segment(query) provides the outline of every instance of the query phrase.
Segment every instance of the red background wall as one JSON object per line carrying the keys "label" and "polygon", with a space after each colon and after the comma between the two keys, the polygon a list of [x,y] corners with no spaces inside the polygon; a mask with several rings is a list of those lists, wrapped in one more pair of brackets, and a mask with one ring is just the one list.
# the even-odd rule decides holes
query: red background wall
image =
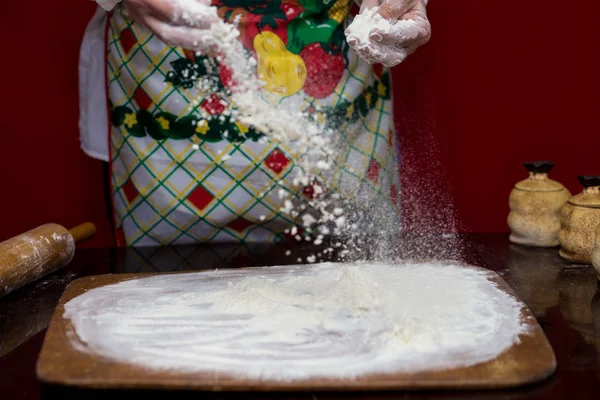
{"label": "red background wall", "polygon": [[555,0],[537,0],[510,2],[495,0],[431,0],[429,10],[433,31],[432,41],[395,70],[396,108],[404,156],[404,189],[419,180],[417,174],[431,175],[431,156],[424,150],[436,144],[439,165],[445,169],[431,180],[452,198],[463,231],[507,231],[508,195],[515,182],[526,177],[522,162],[548,159],[557,163],[551,176],[564,184],[575,194],[581,190],[576,175],[600,175],[600,161],[597,155],[600,147],[600,26],[597,19],[600,14],[600,1],[584,0],[568,4]]}
{"label": "red background wall", "polygon": [[[564,2],[535,0],[513,3],[495,0],[432,0],[429,9],[433,27],[433,41],[394,71],[397,119],[403,150],[403,177],[407,220],[428,225],[427,219],[415,218],[414,210],[418,208],[422,215],[441,209],[454,210],[464,231],[506,231],[507,198],[513,184],[527,175],[520,164],[526,160],[549,159],[557,163],[552,175],[576,193],[580,190],[575,178],[577,174],[600,174],[600,163],[597,156],[600,145],[600,58],[598,52],[600,40],[600,1],[584,0],[565,6]],[[104,206],[101,163],[84,156],[79,147],[77,120],[77,58],[82,33],[95,8],[91,1],[45,2],[39,1],[6,2],[0,15],[0,36],[3,46],[0,140],[2,181],[0,240],[49,221],[71,226],[90,219],[98,225],[99,233],[91,245],[107,245],[113,242]],[[420,194],[419,207],[413,205]]]}

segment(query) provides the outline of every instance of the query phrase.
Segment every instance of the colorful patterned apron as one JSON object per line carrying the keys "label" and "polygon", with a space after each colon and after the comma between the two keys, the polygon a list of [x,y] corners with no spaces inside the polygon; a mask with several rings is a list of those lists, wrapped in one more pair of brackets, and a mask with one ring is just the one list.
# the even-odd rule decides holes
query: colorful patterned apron
{"label": "colorful patterned apron", "polygon": [[[265,101],[293,101],[320,121],[324,120],[340,134],[336,157],[336,167],[325,184],[316,182],[306,187],[294,187],[291,182],[295,174],[294,152],[284,144],[269,141],[251,127],[230,121],[222,112],[233,105],[225,94],[230,79],[227,68],[220,68],[215,58],[197,57],[192,52],[167,46],[144,27],[131,21],[124,7],[118,7],[110,14],[107,32],[107,76],[111,123],[110,141],[113,203],[119,244],[133,246],[180,244],[203,242],[276,242],[291,237],[285,233],[299,221],[280,211],[286,199],[293,199],[296,204],[306,203],[317,195],[338,197],[355,205],[359,215],[368,216],[362,223],[382,230],[381,222],[374,223],[373,214],[378,211],[391,227],[399,227],[399,192],[398,153],[392,123],[389,72],[379,66],[373,67],[359,60],[346,44],[343,30],[348,23],[351,5],[349,0],[213,0],[223,18],[230,22],[238,19],[242,43],[261,61],[258,68],[265,68]],[[209,75],[222,90],[217,93],[200,93],[194,84],[200,75]],[[275,46],[254,46],[266,40]]]}

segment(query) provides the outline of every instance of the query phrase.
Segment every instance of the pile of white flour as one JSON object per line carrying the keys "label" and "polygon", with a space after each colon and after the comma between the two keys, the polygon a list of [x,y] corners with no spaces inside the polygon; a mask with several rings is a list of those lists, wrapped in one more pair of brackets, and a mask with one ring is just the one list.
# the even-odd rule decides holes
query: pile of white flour
{"label": "pile of white flour", "polygon": [[189,372],[213,372],[264,379],[295,380],[313,377],[349,377],[382,372],[408,372],[469,366],[493,359],[516,342],[521,332],[521,304],[488,281],[491,273],[465,267],[435,264],[393,265],[387,264],[320,264],[312,266],[276,267],[163,276],[133,280],[91,290],[67,303],[64,316],[72,321],[72,341],[79,349],[119,361],[156,369],[165,369]]}

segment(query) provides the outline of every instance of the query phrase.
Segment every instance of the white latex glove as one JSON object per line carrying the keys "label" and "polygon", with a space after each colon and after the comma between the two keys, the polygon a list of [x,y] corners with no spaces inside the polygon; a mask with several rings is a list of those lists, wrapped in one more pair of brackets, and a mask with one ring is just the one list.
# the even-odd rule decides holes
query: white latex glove
{"label": "white latex glove", "polygon": [[206,38],[208,30],[213,23],[220,21],[216,8],[210,6],[210,0],[123,0],[129,12],[130,17],[136,22],[146,26],[157,36],[170,46],[205,52],[211,51],[203,44],[203,38]]}
{"label": "white latex glove", "polygon": [[347,41],[359,57],[371,64],[380,63],[388,67],[395,66],[403,61],[420,47],[429,41],[431,34],[431,27],[427,17],[425,0],[363,0],[360,13],[346,30]]}

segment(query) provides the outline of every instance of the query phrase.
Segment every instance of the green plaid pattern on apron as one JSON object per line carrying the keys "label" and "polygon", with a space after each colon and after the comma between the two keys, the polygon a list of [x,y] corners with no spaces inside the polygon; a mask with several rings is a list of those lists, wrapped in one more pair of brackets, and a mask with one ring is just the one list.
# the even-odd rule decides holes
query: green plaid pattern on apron
{"label": "green plaid pattern on apron", "polygon": [[[113,204],[120,245],[139,246],[186,244],[200,242],[276,242],[286,239],[285,231],[298,223],[280,210],[287,199],[305,204],[316,195],[315,185],[297,189],[291,182],[295,174],[294,152],[284,144],[271,142],[250,127],[231,122],[221,113],[232,105],[225,93],[200,93],[193,84],[198,75],[212,73],[220,86],[227,86],[226,68],[219,68],[217,60],[194,56],[190,51],[167,46],[146,28],[130,20],[121,6],[110,14],[108,30],[108,91],[111,114],[110,144]],[[326,184],[327,196],[336,193],[368,214],[376,202],[378,211],[389,216],[390,224],[399,225],[399,194],[398,157],[392,123],[389,74],[385,69],[371,66],[358,59],[347,47],[327,53],[312,45],[309,52],[301,52],[310,74],[310,63],[321,62],[317,57],[343,57],[343,72],[329,93],[307,94],[323,89],[317,86],[308,89],[308,80],[303,89],[278,101],[293,101],[318,118],[326,118],[340,135],[335,168]],[[326,7],[335,34],[348,22],[340,18],[340,9],[348,16],[348,0],[339,0]],[[248,12],[241,18],[240,27],[246,35],[255,22],[250,5],[234,9]],[[278,1],[281,8],[288,11],[295,3],[302,10],[302,3]],[[311,45],[305,34],[304,42],[293,41],[299,50]],[[294,18],[312,18],[305,3],[304,11]],[[273,21],[278,22],[281,15],[273,11]],[[287,36],[288,47],[292,46],[292,38]],[[320,47],[328,44],[317,38]]]}

